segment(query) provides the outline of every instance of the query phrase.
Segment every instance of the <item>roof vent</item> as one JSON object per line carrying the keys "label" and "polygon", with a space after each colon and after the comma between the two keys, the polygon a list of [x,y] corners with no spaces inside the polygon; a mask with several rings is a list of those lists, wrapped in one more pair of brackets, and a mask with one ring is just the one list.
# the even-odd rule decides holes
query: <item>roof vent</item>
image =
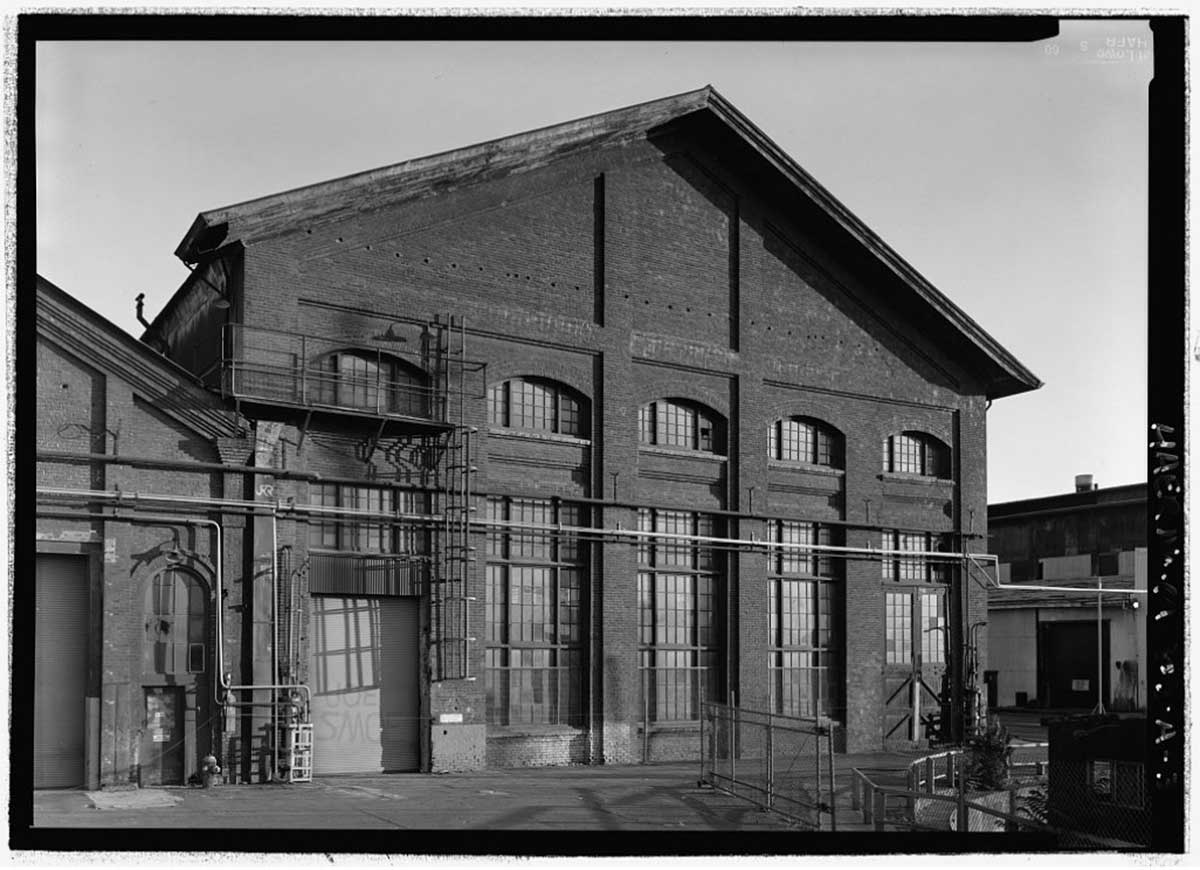
{"label": "roof vent", "polygon": [[1098,488],[1093,482],[1093,474],[1080,474],[1075,476],[1075,491],[1078,493],[1091,491]]}

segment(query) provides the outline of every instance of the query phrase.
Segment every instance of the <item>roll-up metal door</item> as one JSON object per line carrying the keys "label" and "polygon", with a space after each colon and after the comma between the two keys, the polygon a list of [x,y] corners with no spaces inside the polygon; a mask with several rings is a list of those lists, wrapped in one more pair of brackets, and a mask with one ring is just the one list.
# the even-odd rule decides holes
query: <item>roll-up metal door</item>
{"label": "roll-up metal door", "polygon": [[381,661],[382,675],[380,709],[382,767],[385,772],[415,771],[420,767],[419,743],[419,643],[419,598],[381,599]]}
{"label": "roll-up metal door", "polygon": [[311,599],[313,611],[310,680],[312,685],[313,761],[315,775],[414,770],[419,768],[419,638],[419,599],[415,598],[348,598],[315,596]]}
{"label": "roll-up metal door", "polygon": [[40,554],[36,558],[36,580],[34,734],[34,788],[67,788],[85,786],[85,722],[89,596],[86,557]]}

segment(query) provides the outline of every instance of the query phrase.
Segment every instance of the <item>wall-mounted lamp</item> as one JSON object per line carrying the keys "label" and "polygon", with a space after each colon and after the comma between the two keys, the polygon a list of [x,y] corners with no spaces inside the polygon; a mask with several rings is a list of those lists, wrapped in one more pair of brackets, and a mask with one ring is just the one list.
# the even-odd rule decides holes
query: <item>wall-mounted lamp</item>
{"label": "wall-mounted lamp", "polygon": [[389,324],[385,333],[374,336],[374,340],[389,342],[396,342],[400,343],[407,342],[407,338],[396,334],[394,330],[395,324]]}

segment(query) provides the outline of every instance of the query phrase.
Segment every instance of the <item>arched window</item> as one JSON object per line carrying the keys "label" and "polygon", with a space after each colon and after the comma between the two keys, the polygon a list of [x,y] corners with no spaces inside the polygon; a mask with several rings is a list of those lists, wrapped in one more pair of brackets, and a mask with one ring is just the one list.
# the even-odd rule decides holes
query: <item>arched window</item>
{"label": "arched window", "polygon": [[948,478],[950,474],[950,452],[948,447],[938,439],[925,433],[910,431],[906,431],[899,434],[889,436],[883,443],[883,471],[888,472],[895,472],[942,478]]}
{"label": "arched window", "polygon": [[430,414],[430,390],[428,376],[415,367],[394,357],[366,350],[344,350],[327,355],[321,359],[313,376],[316,381],[314,389],[316,402],[341,407],[427,418]]}
{"label": "arched window", "polygon": [[571,388],[550,380],[533,378],[515,378],[490,386],[488,394],[489,424],[494,426],[567,435],[582,438],[588,438],[590,417],[587,400]]}
{"label": "arched window", "polygon": [[168,569],[154,577],[147,588],[144,605],[144,670],[149,673],[168,674],[202,673],[206,670],[207,598],[206,590],[199,580],[188,572],[176,569]]}
{"label": "arched window", "polygon": [[844,469],[844,441],[842,435],[832,427],[813,419],[801,417],[787,417],[776,421],[771,425],[768,435],[768,452],[771,459],[820,465]]}
{"label": "arched window", "polygon": [[720,454],[725,452],[724,426],[722,418],[714,412],[696,403],[678,399],[660,399],[641,407],[639,417],[640,443]]}

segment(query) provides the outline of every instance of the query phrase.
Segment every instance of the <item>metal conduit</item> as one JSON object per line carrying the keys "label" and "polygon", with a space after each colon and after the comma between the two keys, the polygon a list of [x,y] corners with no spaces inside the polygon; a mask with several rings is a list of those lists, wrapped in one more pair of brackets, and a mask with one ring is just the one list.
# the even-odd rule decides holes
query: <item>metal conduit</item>
{"label": "metal conduit", "polygon": [[[784,550],[879,557],[933,558],[943,560],[982,559],[998,562],[998,557],[988,554],[937,551],[850,547],[806,543],[774,542],[757,539],[731,538],[617,528],[604,528],[516,522],[509,520],[471,519],[470,524],[477,527],[552,532],[568,529],[576,536],[708,543],[725,548],[733,547],[767,551]],[[150,502],[165,501],[219,507],[228,506],[262,511],[265,507],[290,513],[313,513],[360,518],[377,518],[398,522],[436,523],[446,518],[428,514],[388,514],[342,508],[290,505],[269,506],[261,502],[243,501],[109,491],[38,488],[38,495],[77,497],[84,500],[143,501]]]}
{"label": "metal conduit", "polygon": [[216,533],[215,561],[214,566],[215,581],[216,617],[215,621],[217,682],[214,693],[218,706],[223,704],[222,692],[228,688],[227,679],[224,669],[223,646],[223,528],[218,521],[168,515],[140,514],[136,516],[118,516],[94,513],[81,514],[66,512],[39,511],[37,516],[93,521],[141,522],[149,524],[178,525],[202,525],[211,526]]}
{"label": "metal conduit", "polygon": [[[163,468],[183,470],[208,470],[242,474],[261,474],[279,478],[324,483],[367,486],[378,486],[384,483],[377,479],[326,476],[319,473],[241,465],[226,465],[219,463],[136,459],[101,453],[78,453],[55,451],[38,451],[36,459],[50,461],[83,462],[100,462],[138,467]],[[586,505],[601,507],[628,508],[675,509],[674,506],[651,503],[638,503],[622,500],[577,496],[566,500]],[[738,519],[762,520],[791,519],[787,516],[716,509],[711,509],[704,512],[716,516]],[[880,529],[884,526],[824,518],[821,523],[851,529]],[[410,487],[402,489],[417,492],[437,492],[435,487]],[[472,494],[479,497],[508,494],[479,491]],[[978,533],[962,533],[964,538],[978,539],[985,536]],[[908,531],[907,527],[895,526],[895,530]]]}
{"label": "metal conduit", "polygon": [[[301,684],[280,684],[278,681],[275,642],[278,614],[274,597],[272,603],[272,629],[273,633],[272,660],[273,675],[271,685],[232,685],[230,676],[225,672],[223,649],[223,528],[218,521],[166,514],[113,515],[91,512],[84,514],[63,511],[59,512],[38,510],[36,515],[55,518],[94,521],[143,522],[153,524],[183,524],[212,526],[216,533],[215,567],[216,597],[216,650],[217,684],[216,700],[219,706],[265,706],[251,702],[229,702],[222,695],[234,691],[296,689],[304,694],[306,711],[310,704],[311,691],[308,686]],[[277,580],[277,561],[273,552],[272,573],[272,588],[275,595]],[[93,491],[79,491],[61,490],[56,494],[79,493],[91,496]],[[273,527],[273,539],[276,533]]]}

